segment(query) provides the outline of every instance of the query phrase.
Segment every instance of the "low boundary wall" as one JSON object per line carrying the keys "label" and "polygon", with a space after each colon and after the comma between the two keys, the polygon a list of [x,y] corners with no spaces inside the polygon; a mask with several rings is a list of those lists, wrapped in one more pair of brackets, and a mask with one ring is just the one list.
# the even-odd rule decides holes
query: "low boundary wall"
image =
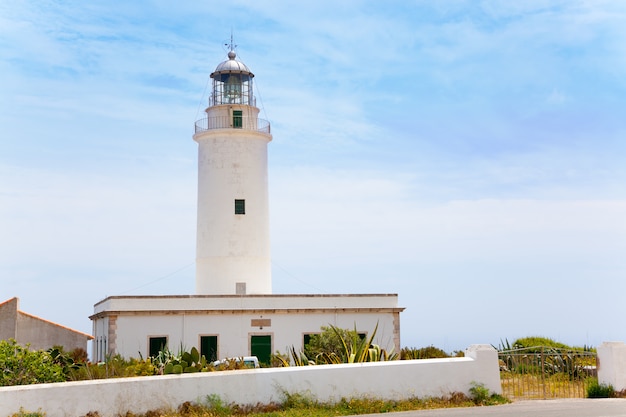
{"label": "low boundary wall", "polygon": [[175,408],[186,401],[203,402],[210,395],[216,395],[225,403],[248,404],[279,402],[283,401],[283,393],[302,393],[320,401],[336,402],[342,398],[369,397],[399,400],[414,397],[439,397],[455,392],[469,393],[469,389],[475,384],[482,384],[492,392],[501,393],[497,351],[491,345],[471,345],[463,358],[434,359],[278,368],[269,368],[162,376],[125,378],[5,387],[0,388],[0,417],[10,416],[20,410],[45,412],[47,417],[79,417],[97,411],[101,417],[113,417],[128,412],[141,413],[162,408]]}

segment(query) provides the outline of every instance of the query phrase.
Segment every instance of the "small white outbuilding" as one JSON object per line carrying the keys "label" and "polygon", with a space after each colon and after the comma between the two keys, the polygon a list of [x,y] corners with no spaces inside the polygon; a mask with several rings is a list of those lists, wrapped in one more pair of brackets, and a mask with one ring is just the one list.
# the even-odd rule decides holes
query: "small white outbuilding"
{"label": "small white outbuilding", "polygon": [[0,303],[0,340],[8,340],[12,339],[21,345],[27,345],[34,350],[46,350],[56,346],[62,346],[64,350],[69,352],[78,349],[87,352],[87,345],[89,340],[94,339],[91,335],[78,331],[25,312],[21,311],[19,307],[19,298],[15,297]]}

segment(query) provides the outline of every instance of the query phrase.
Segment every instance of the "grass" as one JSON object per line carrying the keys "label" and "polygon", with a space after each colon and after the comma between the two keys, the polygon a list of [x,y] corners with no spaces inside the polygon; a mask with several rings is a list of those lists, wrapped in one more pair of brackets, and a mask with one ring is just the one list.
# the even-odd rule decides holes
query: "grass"
{"label": "grass", "polygon": [[623,397],[624,392],[616,392],[612,385],[608,384],[600,384],[596,381],[587,387],[587,398],[602,398]]}
{"label": "grass", "polygon": [[[283,393],[283,399],[282,403],[260,404],[252,406],[244,406],[224,403],[218,396],[212,395],[207,396],[204,402],[200,404],[185,402],[175,410],[156,410],[141,414],[126,413],[123,417],[227,417],[242,416],[265,417],[318,417],[355,415],[444,408],[452,408],[502,404],[510,402],[505,398],[491,393],[481,385],[476,385],[470,390],[471,396],[460,393],[453,393],[448,396],[439,398],[426,398],[422,399],[414,398],[399,401],[387,400],[376,398],[342,398],[338,403],[330,403],[320,402],[305,393]],[[101,417],[96,413],[90,413],[87,417]]]}
{"label": "grass", "polygon": [[501,380],[503,395],[509,398],[539,399],[548,398],[584,398],[587,385],[591,384],[593,379],[581,379],[571,380],[567,375],[561,374],[557,374],[542,377],[536,374],[516,374],[508,372],[501,372]]}

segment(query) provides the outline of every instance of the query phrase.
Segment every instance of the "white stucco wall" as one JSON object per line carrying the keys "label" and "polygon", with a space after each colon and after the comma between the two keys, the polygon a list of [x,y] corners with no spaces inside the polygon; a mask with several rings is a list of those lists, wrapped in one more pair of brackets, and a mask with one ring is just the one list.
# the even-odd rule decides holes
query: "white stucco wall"
{"label": "white stucco wall", "polygon": [[626,345],[622,342],[603,342],[597,349],[597,369],[598,381],[600,384],[611,385],[617,391],[626,390]]}
{"label": "white stucco wall", "polygon": [[[95,338],[93,360],[102,360],[105,353],[118,353],[125,357],[148,357],[149,338],[167,336],[170,350],[176,352],[181,348],[200,347],[200,336],[218,335],[218,358],[251,355],[250,339],[252,335],[271,335],[272,343],[271,351],[286,353],[292,345],[297,349],[302,349],[304,334],[318,333],[321,327],[332,325],[343,328],[353,329],[355,325],[360,333],[371,334],[378,324],[375,343],[388,350],[400,348],[399,331],[399,312],[403,310],[397,306],[397,295],[393,294],[367,295],[335,295],[313,296],[309,295],[225,296],[164,296],[110,297],[96,304],[92,318]],[[95,351],[105,345],[112,351]]]}
{"label": "white stucco wall", "polygon": [[[116,351],[125,357],[148,357],[148,337],[167,336],[169,348],[176,353],[182,344],[187,350],[194,346],[199,348],[199,336],[204,335],[219,335],[218,358],[250,355],[249,339],[251,335],[272,335],[272,352],[278,351],[286,353],[291,345],[301,350],[304,334],[319,333],[321,326],[333,325],[338,327],[352,329],[358,323],[357,330],[362,333],[371,334],[377,324],[376,343],[387,349],[394,348],[393,329],[393,317],[389,315],[371,314],[332,314],[328,313],[312,314],[283,314],[259,315],[242,313],[225,315],[156,315],[139,318],[135,316],[119,316],[117,320],[117,336]],[[258,318],[271,318],[271,326],[262,328],[252,326],[251,321]]]}
{"label": "white stucco wall", "polygon": [[[196,133],[193,138],[198,144],[198,200],[197,223],[196,290],[197,294],[236,294],[236,283],[245,283],[247,294],[271,294],[271,285],[267,145],[272,139],[270,134],[256,131],[252,125],[244,128],[228,128],[210,129]],[[259,110],[253,106],[231,105],[221,105],[207,108],[206,112],[209,120],[232,119],[232,110],[241,110],[246,121],[256,121]],[[245,199],[245,215],[234,214],[234,199]]]}
{"label": "white stucco wall", "polygon": [[466,352],[466,358],[457,358],[299,367],[258,369],[164,376],[145,377],[8,387],[0,388],[0,402],[3,406],[3,417],[19,411],[20,406],[29,411],[43,410],[48,417],[73,417],[97,410],[102,417],[111,417],[128,412],[141,413],[160,408],[174,408],[186,401],[203,401],[209,395],[217,395],[227,403],[248,404],[279,402],[283,391],[291,393],[303,393],[321,401],[337,401],[342,398],[361,397],[365,396],[388,399],[401,399],[415,397],[441,396],[454,392],[468,393],[473,383],[481,383],[492,392],[501,393],[497,352],[489,345],[473,345]]}

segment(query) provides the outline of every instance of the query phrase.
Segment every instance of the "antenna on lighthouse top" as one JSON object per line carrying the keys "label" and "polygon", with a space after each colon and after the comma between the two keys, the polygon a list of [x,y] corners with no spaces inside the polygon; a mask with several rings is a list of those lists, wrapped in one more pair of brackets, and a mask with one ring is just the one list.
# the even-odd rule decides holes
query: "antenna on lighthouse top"
{"label": "antenna on lighthouse top", "polygon": [[229,49],[229,51],[234,51],[238,45],[234,44],[233,33],[232,27],[231,30],[230,43],[226,43],[225,46],[227,46]]}

